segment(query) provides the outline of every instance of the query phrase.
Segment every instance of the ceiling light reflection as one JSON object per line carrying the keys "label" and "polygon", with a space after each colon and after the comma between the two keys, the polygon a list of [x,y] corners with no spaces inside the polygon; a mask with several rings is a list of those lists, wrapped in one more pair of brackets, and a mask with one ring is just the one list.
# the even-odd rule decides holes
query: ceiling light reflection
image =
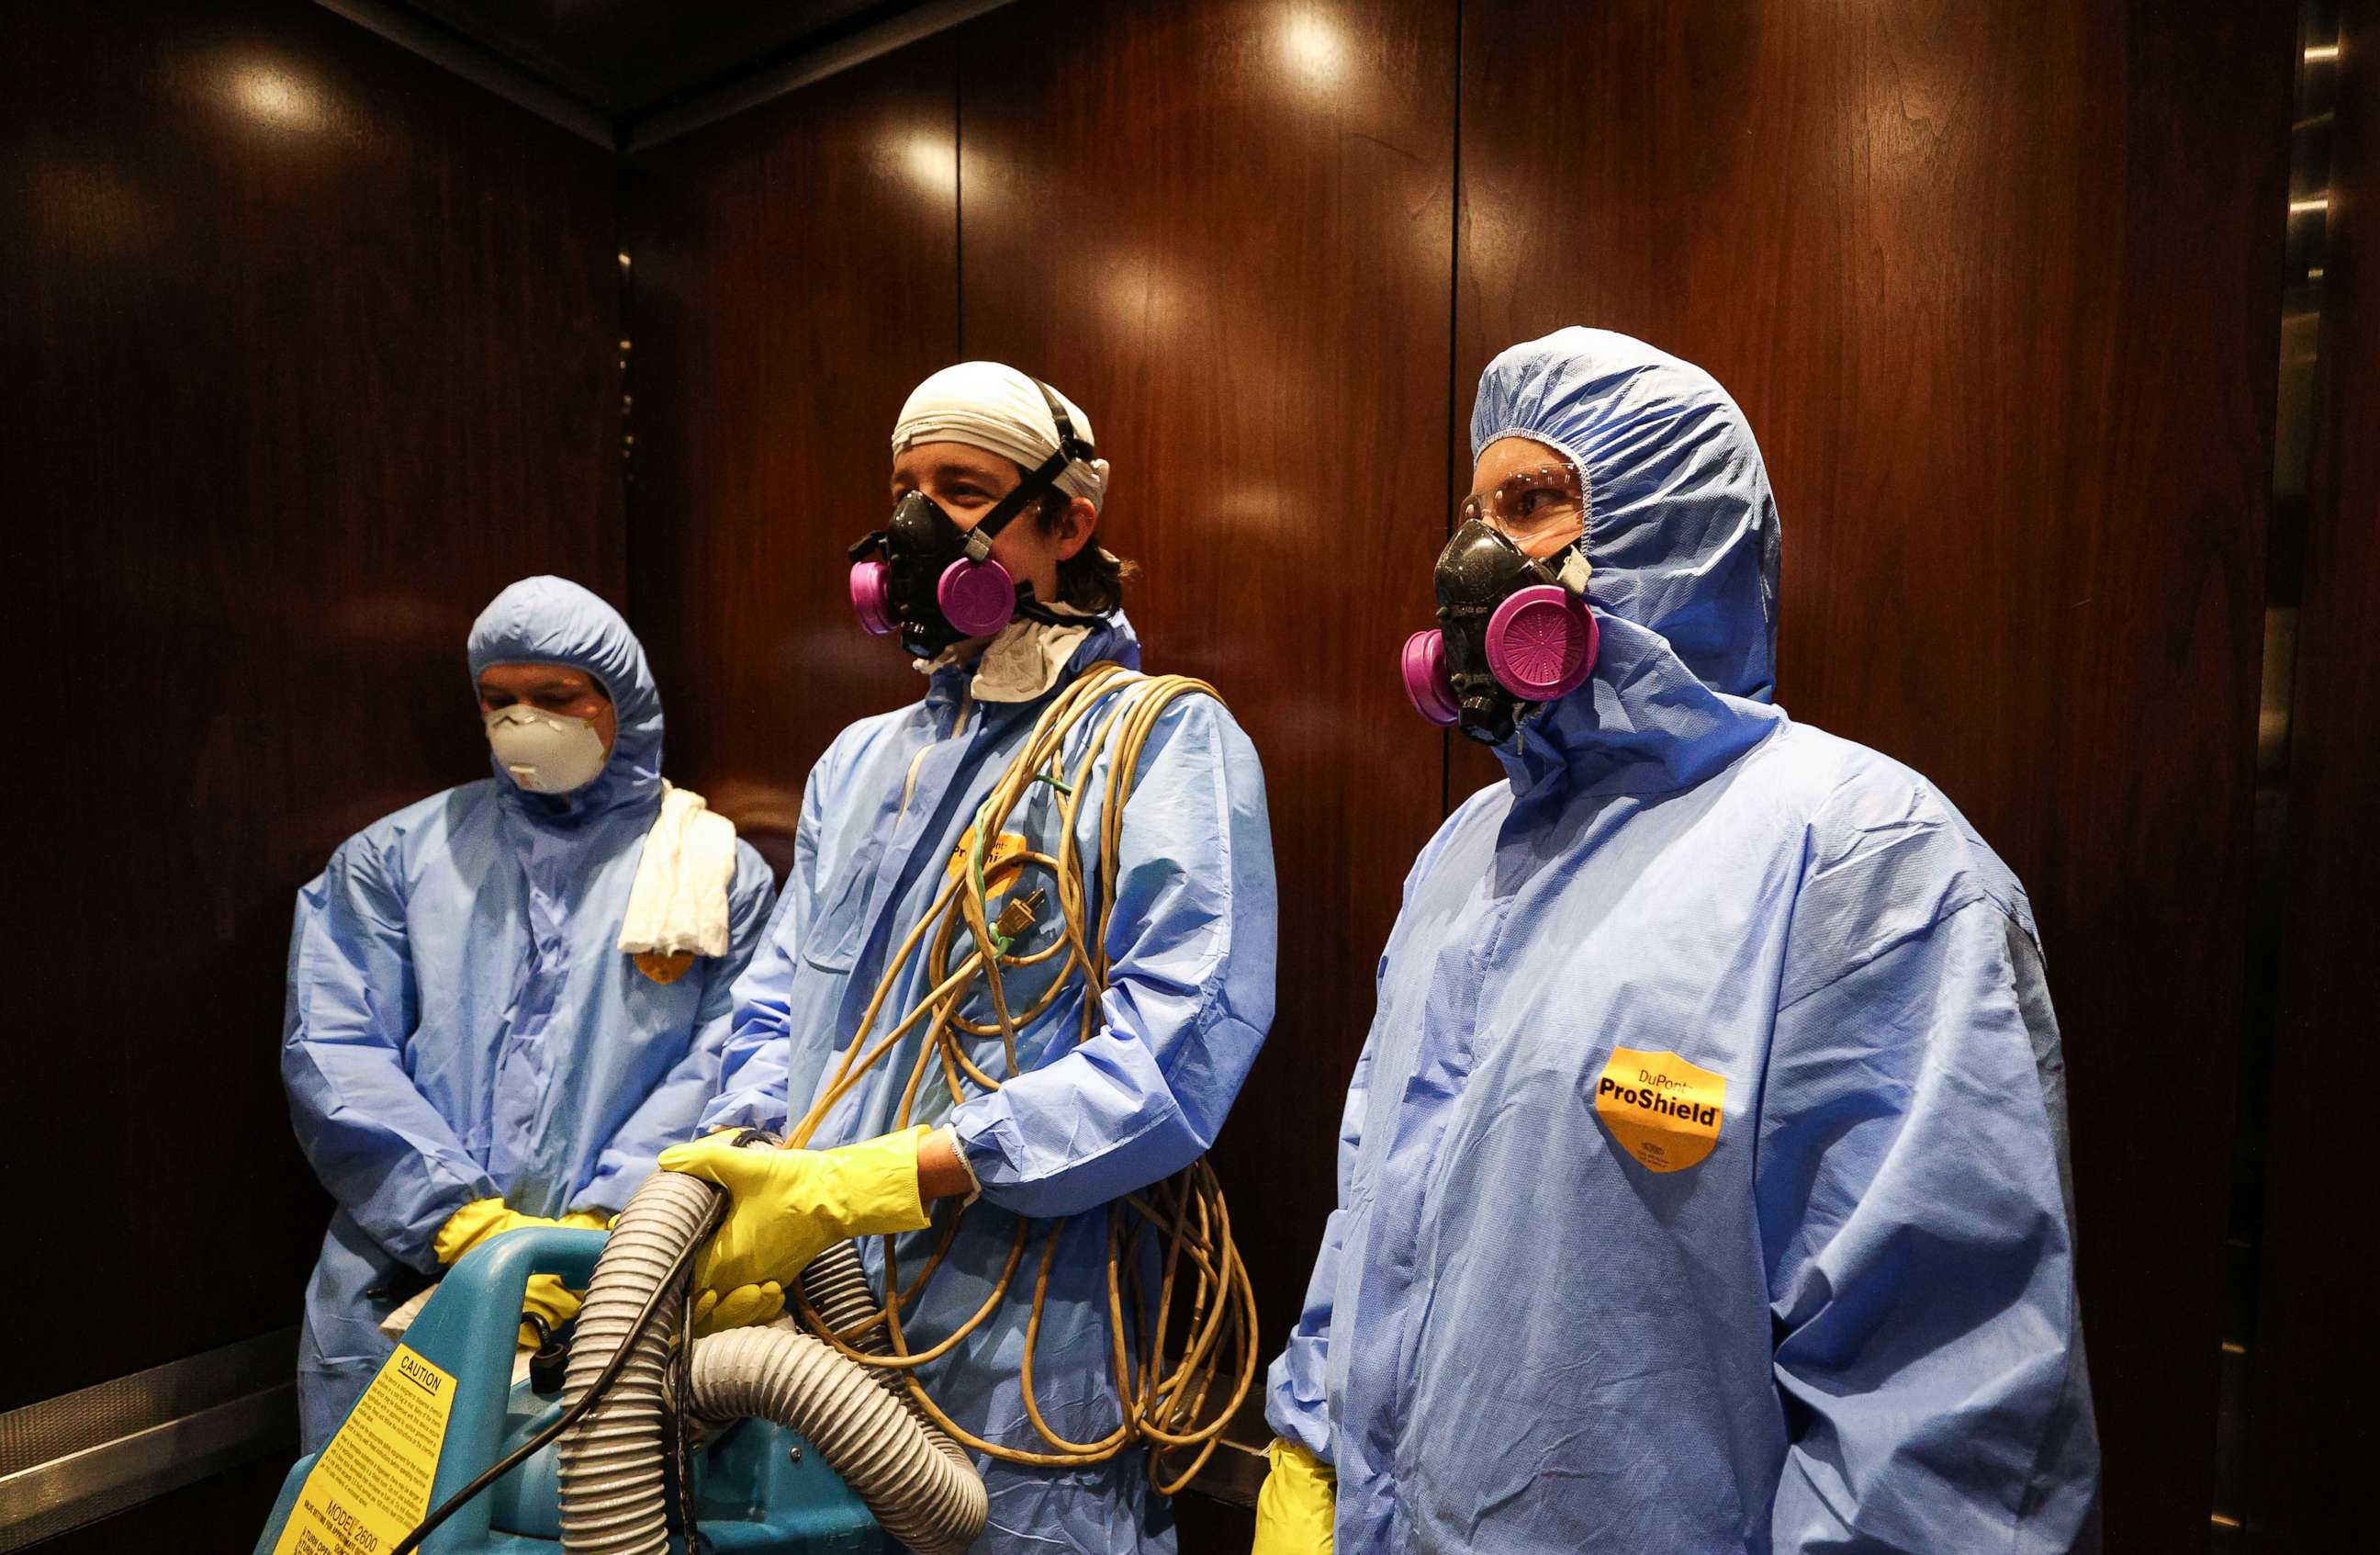
{"label": "ceiling light reflection", "polygon": [[954,199],[957,188],[957,166],[955,144],[948,136],[921,132],[909,136],[900,146],[900,157],[913,181],[922,190],[939,199]]}
{"label": "ceiling light reflection", "polygon": [[1135,252],[1115,256],[1103,269],[1100,288],[1108,313],[1119,327],[1162,338],[1184,320],[1184,299],[1175,279],[1148,253]]}
{"label": "ceiling light reflection", "polygon": [[234,68],[231,84],[233,100],[251,117],[277,128],[310,130],[319,128],[322,116],[316,99],[302,80],[284,70],[264,64],[249,64]]}
{"label": "ceiling light reflection", "polygon": [[1298,6],[1285,9],[1276,33],[1276,43],[1287,71],[1299,85],[1310,91],[1327,91],[1338,86],[1344,73],[1347,50],[1344,36],[1332,19],[1305,6]]}

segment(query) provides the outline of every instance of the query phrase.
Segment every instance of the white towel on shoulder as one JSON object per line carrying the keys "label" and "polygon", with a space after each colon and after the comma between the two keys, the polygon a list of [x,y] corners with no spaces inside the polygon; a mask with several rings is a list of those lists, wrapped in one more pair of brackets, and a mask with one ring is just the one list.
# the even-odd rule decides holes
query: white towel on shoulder
{"label": "white towel on shoulder", "polygon": [[730,895],[736,869],[735,828],[729,819],[709,810],[701,795],[665,784],[662,808],[646,840],[626,907],[617,948],[626,954],[722,955],[730,944]]}

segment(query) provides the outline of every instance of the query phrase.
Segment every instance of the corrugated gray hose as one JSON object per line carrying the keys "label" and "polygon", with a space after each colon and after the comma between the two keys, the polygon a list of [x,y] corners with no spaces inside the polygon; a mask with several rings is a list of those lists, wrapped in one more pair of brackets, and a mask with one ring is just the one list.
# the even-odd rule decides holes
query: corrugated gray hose
{"label": "corrugated gray hose", "polygon": [[[752,1416],[771,1420],[802,1435],[821,1453],[890,1535],[920,1555],[957,1555],[979,1535],[989,1515],[986,1488],[963,1451],[915,1414],[889,1382],[808,1334],[779,1329],[747,1329],[695,1342],[687,1414],[709,1425]],[[563,1546],[569,1555],[668,1555],[665,1511],[672,1415],[665,1394],[670,1334],[678,1325],[682,1298],[672,1292],[609,1391],[561,1441],[559,1468]],[[615,1221],[581,1309],[565,1379],[565,1404],[579,1400],[624,1342],[638,1313],[682,1249],[695,1237],[718,1189],[699,1179],[656,1171]],[[819,1260],[831,1267],[803,1277],[815,1306],[865,1317],[875,1306],[849,1243]]]}
{"label": "corrugated gray hose", "polygon": [[[879,1306],[868,1282],[856,1241],[836,1243],[812,1261],[800,1274],[801,1290],[830,1332],[843,1333],[870,1319]],[[965,1449],[951,1439],[913,1403],[899,1371],[860,1367],[891,1394],[917,1423],[936,1449],[965,1469],[970,1479],[979,1485],[980,1479]],[[854,1347],[876,1355],[889,1355],[892,1347],[884,1327],[880,1323],[854,1342]],[[976,1525],[978,1530],[987,1513],[977,1515]]]}

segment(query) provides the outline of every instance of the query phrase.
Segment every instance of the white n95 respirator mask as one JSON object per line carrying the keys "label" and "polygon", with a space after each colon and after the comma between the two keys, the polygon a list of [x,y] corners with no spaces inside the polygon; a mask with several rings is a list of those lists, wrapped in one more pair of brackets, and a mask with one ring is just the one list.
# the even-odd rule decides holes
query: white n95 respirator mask
{"label": "white n95 respirator mask", "polygon": [[517,703],[482,714],[493,756],[519,787],[528,792],[553,795],[567,793],[593,782],[602,771],[608,759],[602,737],[589,720],[546,711]]}

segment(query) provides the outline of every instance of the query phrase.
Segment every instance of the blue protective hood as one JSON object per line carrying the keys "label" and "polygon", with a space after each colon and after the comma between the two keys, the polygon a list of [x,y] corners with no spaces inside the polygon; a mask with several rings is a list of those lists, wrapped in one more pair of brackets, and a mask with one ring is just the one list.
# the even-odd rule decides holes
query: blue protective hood
{"label": "blue protective hood", "polygon": [[1771,721],[1742,703],[1765,704],[1773,698],[1780,527],[1763,462],[1742,412],[1708,372],[1622,334],[1574,326],[1503,351],[1482,374],[1470,426],[1474,458],[1502,437],[1524,436],[1569,455],[1586,480],[1589,601],[1598,613],[1603,644],[1595,676],[1570,696],[1527,722],[1501,752],[1523,787],[1556,760],[1595,782],[1621,766],[1657,761],[1674,782],[1689,782],[1765,734]]}
{"label": "blue protective hood", "polygon": [[604,771],[590,784],[563,796],[522,792],[491,754],[491,764],[506,804],[533,822],[565,825],[619,808],[658,803],[661,796],[663,723],[661,700],[640,644],[621,615],[591,591],[564,578],[540,575],[509,585],[481,613],[468,637],[468,666],[474,681],[491,663],[560,663],[584,671],[601,682],[611,696],[617,717],[617,735]]}

